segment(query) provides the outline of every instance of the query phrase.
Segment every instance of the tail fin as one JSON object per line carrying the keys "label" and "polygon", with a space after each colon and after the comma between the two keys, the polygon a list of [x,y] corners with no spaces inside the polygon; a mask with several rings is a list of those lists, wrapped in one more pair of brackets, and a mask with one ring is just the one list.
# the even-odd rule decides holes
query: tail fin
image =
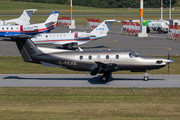
{"label": "tail fin", "polygon": [[94,29],[91,33],[91,35],[105,34],[107,34],[109,30],[113,24],[115,22],[119,22],[121,21],[113,20],[107,20],[103,21],[99,26],[96,26],[98,27]]}
{"label": "tail fin", "polygon": [[29,22],[33,13],[35,13],[33,12],[38,10],[36,9],[31,9],[27,10],[24,10],[22,15],[18,18],[7,20],[5,20],[3,24],[19,24],[23,25],[26,24],[30,24],[30,22]]}
{"label": "tail fin", "polygon": [[29,22],[33,13],[38,10],[36,9],[27,9],[29,10],[24,10],[22,15],[17,19],[24,22]]}
{"label": "tail fin", "polygon": [[16,36],[12,39],[14,39],[21,55],[22,55],[23,59],[25,62],[29,62],[38,63],[38,62],[32,60],[32,55],[42,54],[42,53],[37,47],[30,39],[30,36]]}
{"label": "tail fin", "polygon": [[59,11],[53,11],[46,21],[45,22],[45,23],[54,22],[52,23],[57,23],[58,18],[59,14]]}

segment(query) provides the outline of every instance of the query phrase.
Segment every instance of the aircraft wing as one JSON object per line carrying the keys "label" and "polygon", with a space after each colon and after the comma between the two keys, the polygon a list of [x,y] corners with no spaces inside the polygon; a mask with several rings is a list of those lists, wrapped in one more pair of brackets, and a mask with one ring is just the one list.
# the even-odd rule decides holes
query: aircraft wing
{"label": "aircraft wing", "polygon": [[95,62],[97,66],[92,70],[90,74],[92,75],[96,75],[98,73],[104,73],[106,71],[115,72],[113,71],[118,71],[118,65],[115,63],[110,63],[106,64],[98,61],[95,61]]}
{"label": "aircraft wing", "polygon": [[104,67],[102,68],[112,67],[116,67],[118,65],[115,63],[110,63],[106,64],[101,62],[96,61],[95,63],[99,66]]}
{"label": "aircraft wing", "polygon": [[69,45],[69,44],[73,45],[77,45],[79,43],[75,41],[74,42],[70,41],[58,41],[60,42],[55,42],[52,44],[59,45]]}

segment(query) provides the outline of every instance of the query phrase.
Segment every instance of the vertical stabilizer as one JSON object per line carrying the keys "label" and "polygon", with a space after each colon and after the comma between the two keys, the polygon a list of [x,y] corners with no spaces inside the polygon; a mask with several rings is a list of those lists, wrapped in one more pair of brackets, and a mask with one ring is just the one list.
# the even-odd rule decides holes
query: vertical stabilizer
{"label": "vertical stabilizer", "polygon": [[20,21],[29,22],[33,13],[38,10],[36,9],[27,9],[29,10],[24,10],[23,13],[19,18]]}
{"label": "vertical stabilizer", "polygon": [[19,18],[7,20],[6,21],[5,19],[3,24],[16,24],[25,25],[29,25],[30,24],[30,20],[32,15],[36,10],[37,12],[37,9],[27,9],[29,10],[24,10],[23,13]]}
{"label": "vertical stabilizer", "polygon": [[42,54],[40,53],[42,53],[32,41],[31,41],[29,36],[18,36],[13,38],[15,41],[20,53],[23,58],[24,61],[27,62],[36,62],[31,59],[32,55]]}
{"label": "vertical stabilizer", "polygon": [[51,23],[49,22],[57,23],[58,18],[59,14],[59,11],[53,11],[46,21],[44,22],[47,23]]}

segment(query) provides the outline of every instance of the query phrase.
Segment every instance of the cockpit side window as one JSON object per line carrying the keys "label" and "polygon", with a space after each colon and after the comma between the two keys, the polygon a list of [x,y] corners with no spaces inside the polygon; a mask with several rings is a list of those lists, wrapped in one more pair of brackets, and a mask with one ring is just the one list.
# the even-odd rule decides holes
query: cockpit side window
{"label": "cockpit side window", "polygon": [[135,58],[136,57],[143,56],[141,55],[140,54],[136,52],[132,52],[135,54]]}

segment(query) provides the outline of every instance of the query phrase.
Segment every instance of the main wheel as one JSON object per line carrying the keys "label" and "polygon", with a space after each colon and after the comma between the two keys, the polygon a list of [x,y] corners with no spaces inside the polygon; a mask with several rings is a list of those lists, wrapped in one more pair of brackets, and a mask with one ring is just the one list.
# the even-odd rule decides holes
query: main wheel
{"label": "main wheel", "polygon": [[148,81],[149,79],[148,75],[147,77],[146,75],[143,79],[145,80],[143,81]]}
{"label": "main wheel", "polygon": [[103,76],[105,75],[101,76],[101,82],[106,82],[108,80],[107,76]]}

